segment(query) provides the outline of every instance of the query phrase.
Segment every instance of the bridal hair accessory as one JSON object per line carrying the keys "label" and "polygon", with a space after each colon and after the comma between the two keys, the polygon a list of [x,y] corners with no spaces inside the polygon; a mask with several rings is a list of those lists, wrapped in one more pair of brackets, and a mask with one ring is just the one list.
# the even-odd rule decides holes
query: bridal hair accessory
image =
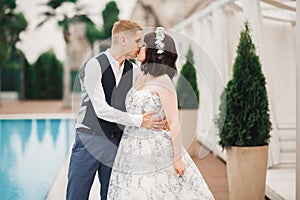
{"label": "bridal hair accessory", "polygon": [[159,53],[159,58],[161,58],[161,55],[160,54],[164,53],[164,46],[165,46],[163,42],[164,38],[165,38],[166,30],[162,27],[157,27],[155,31],[156,37],[155,36],[155,41],[157,52],[158,55]]}

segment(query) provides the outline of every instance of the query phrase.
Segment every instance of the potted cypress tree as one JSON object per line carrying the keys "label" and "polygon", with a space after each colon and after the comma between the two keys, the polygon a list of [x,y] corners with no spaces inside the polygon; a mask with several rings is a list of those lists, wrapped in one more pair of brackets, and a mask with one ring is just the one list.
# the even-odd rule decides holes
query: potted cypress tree
{"label": "potted cypress tree", "polygon": [[219,107],[219,114],[216,120],[216,123],[220,138],[219,144],[226,150],[226,159],[229,189],[229,195],[231,200],[242,199],[265,199],[265,185],[268,154],[268,142],[270,137],[271,125],[269,113],[268,101],[265,78],[262,72],[260,61],[255,51],[255,46],[252,41],[250,34],[248,22],[245,22],[244,27],[240,34],[240,39],[235,60],[233,67],[233,77],[228,83],[221,96],[221,103]]}
{"label": "potted cypress tree", "polygon": [[183,66],[180,72],[178,80],[176,85],[176,89],[178,101],[178,106],[180,110],[181,125],[182,139],[183,146],[187,149],[190,155],[192,156],[197,154],[195,150],[195,132],[197,125],[197,119],[199,103],[199,92],[197,84],[197,77],[196,70],[194,66],[194,61],[192,48],[190,46],[186,55],[186,62]]}

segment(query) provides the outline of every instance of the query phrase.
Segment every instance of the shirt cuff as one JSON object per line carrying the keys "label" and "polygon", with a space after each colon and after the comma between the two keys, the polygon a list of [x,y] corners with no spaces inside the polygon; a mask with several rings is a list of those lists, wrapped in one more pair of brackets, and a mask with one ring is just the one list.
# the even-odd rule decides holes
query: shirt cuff
{"label": "shirt cuff", "polygon": [[142,123],[143,115],[133,115],[131,119],[132,119],[132,125],[137,127],[141,127]]}

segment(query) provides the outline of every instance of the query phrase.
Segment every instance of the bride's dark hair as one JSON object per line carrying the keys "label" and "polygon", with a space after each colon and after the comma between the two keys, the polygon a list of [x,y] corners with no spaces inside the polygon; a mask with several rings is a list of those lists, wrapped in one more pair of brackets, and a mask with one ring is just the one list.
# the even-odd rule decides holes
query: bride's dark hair
{"label": "bride's dark hair", "polygon": [[176,62],[178,56],[177,53],[175,43],[171,36],[165,33],[165,37],[162,42],[164,43],[164,51],[162,54],[158,54],[157,51],[155,42],[156,40],[156,36],[155,32],[151,32],[151,33],[146,34],[144,38],[144,41],[146,45],[146,57],[144,61],[142,63],[141,69],[144,74],[151,74],[151,75],[156,77],[161,75],[166,74],[172,79],[177,73]]}

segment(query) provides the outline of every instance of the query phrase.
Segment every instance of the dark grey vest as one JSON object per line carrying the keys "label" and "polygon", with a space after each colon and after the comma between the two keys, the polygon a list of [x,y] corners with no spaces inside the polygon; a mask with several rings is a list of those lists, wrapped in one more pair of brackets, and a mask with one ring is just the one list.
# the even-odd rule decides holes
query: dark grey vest
{"label": "dark grey vest", "polygon": [[[106,101],[109,105],[117,109],[122,111],[126,111],[125,104],[125,99],[127,94],[129,90],[132,86],[133,76],[133,65],[129,61],[125,60],[123,72],[121,79],[117,88],[116,85],[115,77],[110,64],[106,55],[103,53],[96,57],[100,65],[102,73],[102,80],[101,80],[105,95]],[[86,102],[82,102],[82,106],[86,106],[86,112],[82,123],[91,129],[82,128],[78,128],[81,132],[89,134],[98,135],[106,135],[110,139],[114,137],[120,138],[123,132],[124,126],[119,124],[110,122],[97,118],[96,114],[92,105],[90,100]]]}

